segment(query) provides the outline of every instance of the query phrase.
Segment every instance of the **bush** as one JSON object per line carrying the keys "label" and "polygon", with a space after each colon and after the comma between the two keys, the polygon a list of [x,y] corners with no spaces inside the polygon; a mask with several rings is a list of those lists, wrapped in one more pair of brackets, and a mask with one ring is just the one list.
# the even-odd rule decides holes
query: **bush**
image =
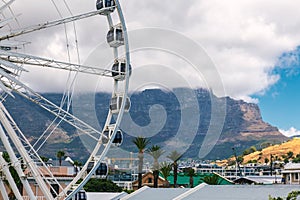
{"label": "bush", "polygon": [[116,184],[109,180],[103,179],[101,179],[91,178],[86,184],[84,187],[84,189],[88,192],[122,192],[122,188],[118,187]]}

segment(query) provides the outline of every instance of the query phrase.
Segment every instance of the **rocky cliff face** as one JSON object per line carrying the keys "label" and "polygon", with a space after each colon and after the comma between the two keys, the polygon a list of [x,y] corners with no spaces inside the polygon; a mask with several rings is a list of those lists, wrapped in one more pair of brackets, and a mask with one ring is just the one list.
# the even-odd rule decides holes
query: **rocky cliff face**
{"label": "rocky cliff face", "polygon": [[[135,124],[142,127],[151,124],[151,113],[149,116],[149,110],[154,105],[158,104],[165,109],[166,120],[157,133],[151,136],[152,144],[157,144],[162,146],[169,145],[179,145],[174,142],[170,142],[170,139],[174,137],[180,128],[182,122],[184,127],[194,126],[193,116],[200,115],[200,120],[196,127],[193,127],[197,132],[184,156],[192,158],[197,158],[200,149],[204,144],[203,142],[210,125],[212,100],[217,101],[222,101],[226,100],[226,114],[222,132],[215,146],[205,159],[222,159],[232,155],[232,147],[235,147],[239,154],[254,144],[258,148],[265,143],[279,143],[288,139],[280,133],[277,128],[263,121],[258,106],[241,101],[237,101],[227,97],[219,99],[203,89],[194,90],[196,102],[189,96],[191,90],[180,88],[175,91],[148,90],[131,95],[132,106],[130,112],[130,117]],[[54,118],[53,116],[32,103],[16,95],[15,99],[7,99],[5,105],[27,137],[33,142],[37,139]],[[86,150],[77,148],[82,144],[74,128],[63,122],[50,138],[46,144],[46,148],[40,152],[42,155],[54,158],[58,150],[65,150],[68,154],[76,159],[83,160],[88,154]],[[110,95],[103,93],[96,94],[96,103],[95,108],[99,113],[97,112],[99,123],[103,124],[105,119],[100,115],[107,112],[109,99]],[[125,131],[123,136],[125,136],[122,148],[130,152],[136,152],[136,149],[132,142],[133,137]],[[60,104],[61,94],[45,94],[46,97],[55,103]],[[191,120],[182,121],[182,113],[187,113]],[[183,98],[183,102],[179,102],[175,94],[181,94]],[[190,134],[187,130],[183,137],[190,138]],[[198,103],[201,113],[195,112]]]}
{"label": "rocky cliff face", "polygon": [[261,139],[266,137],[270,138],[274,137],[274,139],[278,139],[282,138],[283,140],[286,139],[278,130],[278,128],[274,127],[267,123],[263,121],[261,116],[259,107],[255,104],[248,104],[244,102],[241,102],[240,105],[241,110],[243,114],[243,118],[244,120],[242,128],[240,135],[245,138],[250,137]]}

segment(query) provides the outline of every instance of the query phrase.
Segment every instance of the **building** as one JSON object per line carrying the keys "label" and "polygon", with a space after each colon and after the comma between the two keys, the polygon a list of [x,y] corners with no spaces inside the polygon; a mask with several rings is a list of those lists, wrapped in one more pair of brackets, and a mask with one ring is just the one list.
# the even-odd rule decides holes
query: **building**
{"label": "building", "polygon": [[[218,179],[217,181],[219,185],[229,185],[233,184],[233,182],[222,176],[216,173],[196,173],[193,177],[193,186],[196,186],[204,182],[205,177],[212,177],[213,175],[217,175]],[[178,173],[177,178],[177,186],[187,187],[191,187],[190,184],[190,177],[185,173]],[[172,172],[168,178],[168,182],[169,181],[171,185],[174,185],[174,176]]]}
{"label": "building", "polygon": [[281,171],[282,175],[282,182],[286,184],[300,184],[300,163],[288,163],[284,166],[284,170]]}
{"label": "building", "polygon": [[208,185],[203,183],[194,188],[151,188],[146,186],[132,193],[120,198],[120,200],[151,200],[155,199],[172,200],[197,200],[199,199],[204,200],[208,200],[212,199],[217,200],[258,200],[269,199],[269,195],[273,197],[286,197],[289,192],[300,189],[295,185],[280,185],[282,184],[274,185]]}
{"label": "building", "polygon": [[234,179],[234,183],[239,184],[258,184],[262,185],[276,184],[280,184],[282,180],[281,176],[275,176],[277,175],[272,176],[266,175],[268,176],[248,176],[240,177],[235,180]]}
{"label": "building", "polygon": [[[142,180],[142,187],[144,186],[153,187],[154,183],[154,179],[153,172],[150,171],[148,172],[144,174],[143,173]],[[159,175],[158,182],[158,187],[160,188],[164,188],[169,187],[169,182],[160,176]],[[132,182],[132,186],[134,190],[137,190],[138,188],[138,180],[136,180]]]}
{"label": "building", "polygon": [[[50,191],[54,197],[61,192],[63,187],[64,189],[73,179],[76,174],[76,172],[75,168],[71,163],[66,161],[62,161],[62,165],[58,167],[57,163],[53,162],[48,162],[46,163],[48,168],[52,174],[57,180],[59,184],[60,185],[54,183],[50,185],[54,188],[52,189],[49,188]],[[29,184],[30,184],[31,188],[34,193],[38,198],[43,199],[43,194],[36,182],[29,171],[25,169],[25,174],[27,175]],[[39,169],[42,173],[44,177],[50,181],[51,181],[51,178],[48,170],[43,166],[39,166]],[[25,190],[23,188],[23,195],[24,199],[29,199]],[[62,186],[62,188],[58,186]]]}

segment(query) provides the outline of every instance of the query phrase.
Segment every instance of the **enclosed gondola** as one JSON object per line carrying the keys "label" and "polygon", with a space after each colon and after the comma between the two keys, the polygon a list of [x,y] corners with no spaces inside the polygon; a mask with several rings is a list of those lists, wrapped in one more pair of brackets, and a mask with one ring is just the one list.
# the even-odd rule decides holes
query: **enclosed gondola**
{"label": "enclosed gondola", "polygon": [[98,10],[102,11],[99,13],[102,15],[107,15],[111,13],[115,10],[115,1],[113,0],[97,0],[96,5],[97,10]]}
{"label": "enclosed gondola", "polygon": [[112,143],[116,145],[116,146],[120,146],[122,144],[123,140],[123,135],[122,131],[118,130],[116,133],[114,138],[113,139]]}
{"label": "enclosed gondola", "polygon": [[106,163],[102,162],[101,162],[99,166],[95,172],[95,175],[101,178],[103,178],[107,177],[108,173],[108,167]]}
{"label": "enclosed gondola", "polygon": [[[78,191],[71,199],[72,200],[87,200],[87,198],[86,191],[82,189]],[[73,191],[71,190],[70,190],[66,193],[69,194]]]}
{"label": "enclosed gondola", "polygon": [[108,31],[107,36],[107,41],[110,46],[110,47],[114,47],[116,48],[120,46],[124,45],[124,40],[123,31],[121,25],[116,25],[118,26],[110,27],[112,28]]}
{"label": "enclosed gondola", "polygon": [[[119,113],[121,108],[123,97],[123,95],[116,95],[113,97],[112,98],[110,102],[110,109],[113,114],[115,114]],[[126,97],[126,100],[124,110],[126,112],[128,112],[130,108],[131,104],[129,97]]]}
{"label": "enclosed gondola", "polygon": [[[101,178],[105,178],[107,176],[108,172],[108,167],[106,163],[105,162],[101,162],[99,166],[96,170],[94,174],[95,175]],[[89,163],[87,167],[87,171],[86,169],[87,173],[89,173],[91,171],[95,164],[95,163],[96,162],[93,161],[89,162]]]}
{"label": "enclosed gondola", "polygon": [[92,161],[93,162],[89,162],[86,170],[88,174],[90,171],[91,171],[94,166],[94,162]]}
{"label": "enclosed gondola", "polygon": [[[112,144],[114,144],[116,146],[120,146],[122,144],[123,140],[123,134],[121,130],[117,130],[115,135],[113,139],[112,140]],[[112,138],[113,130],[114,132],[115,125],[113,124],[114,125],[109,125],[109,127],[108,127],[104,130],[104,134],[106,137],[105,139],[103,136],[102,141],[105,145],[108,141],[107,138]]]}
{"label": "enclosed gondola", "polygon": [[[126,68],[126,64],[125,60],[119,59],[120,60],[115,60],[115,61],[112,67],[112,76],[115,80],[122,81],[125,79]],[[129,77],[130,76],[132,72],[131,66],[129,63],[129,70],[128,68],[129,73]]]}

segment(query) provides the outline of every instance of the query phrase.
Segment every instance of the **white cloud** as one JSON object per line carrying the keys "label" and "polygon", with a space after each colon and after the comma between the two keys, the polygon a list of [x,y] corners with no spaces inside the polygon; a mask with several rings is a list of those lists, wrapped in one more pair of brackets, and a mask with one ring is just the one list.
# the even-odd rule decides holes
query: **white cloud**
{"label": "white cloud", "polygon": [[[220,74],[228,95],[234,98],[255,101],[250,96],[254,94],[262,94],[271,86],[281,78],[270,74],[279,57],[282,53],[295,49],[300,43],[300,14],[298,10],[300,2],[293,0],[280,1],[262,0],[229,0],[225,1],[209,0],[188,0],[182,1],[167,0],[163,1],[159,0],[146,1],[134,0],[122,0],[123,11],[128,25],[128,30],[133,30],[139,28],[156,27],[174,30],[187,36],[204,47],[209,55],[214,61]],[[104,16],[97,16],[89,19],[77,22],[78,41],[80,45],[80,51],[84,59],[94,47],[105,40],[107,25]],[[42,31],[33,36],[29,35],[23,38],[31,41],[32,45],[28,46],[26,51],[58,58],[66,54],[65,43],[53,44],[58,41],[65,41],[62,27],[48,31]],[[53,4],[30,0],[25,0],[21,3],[16,0],[15,7],[16,13],[23,13],[20,22],[23,26],[51,19],[59,18]],[[95,0],[91,0],[83,2],[79,0],[68,0],[72,12],[77,14],[95,9]],[[25,81],[42,88],[42,82],[34,80],[33,75],[29,75]],[[68,15],[64,5],[59,5],[64,16]],[[49,83],[45,83],[45,87],[49,88]],[[69,46],[74,46],[74,41]],[[187,72],[182,74],[189,76]],[[214,84],[208,87],[214,88]],[[72,30],[72,26],[67,28]]]}
{"label": "white cloud", "polygon": [[297,128],[292,127],[288,130],[284,130],[280,129],[279,131],[284,135],[288,137],[299,135],[300,135],[300,130],[295,129]]}

